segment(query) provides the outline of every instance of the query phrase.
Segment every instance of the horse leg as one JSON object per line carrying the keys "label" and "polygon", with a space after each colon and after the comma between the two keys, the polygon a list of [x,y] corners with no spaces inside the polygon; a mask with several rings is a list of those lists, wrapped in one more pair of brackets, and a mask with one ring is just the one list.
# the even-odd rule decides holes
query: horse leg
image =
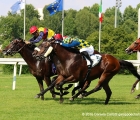
{"label": "horse leg", "polygon": [[[59,83],[57,85],[57,89],[60,90],[59,87],[60,86],[62,86],[69,81],[71,81],[75,80],[73,76],[71,74],[71,76],[65,79]],[[70,89],[73,85],[74,84],[70,84],[66,87],[60,89],[66,90]]]}
{"label": "horse leg", "polygon": [[53,88],[54,88],[55,84],[56,84],[56,80],[52,82],[51,85],[47,86],[49,87],[37,94],[37,98],[39,98],[39,97],[44,95],[47,91]]}
{"label": "horse leg", "polygon": [[134,98],[139,99],[140,98],[140,94],[139,94]]}
{"label": "horse leg", "polygon": [[[91,82],[91,81],[88,81],[89,80],[85,81],[85,83],[79,82],[79,87],[82,88],[78,91],[78,93],[72,96],[69,100],[73,101],[74,100],[74,98],[76,98],[81,94],[88,88]],[[84,85],[83,84],[84,84]],[[83,86],[83,87],[82,87]]]}
{"label": "horse leg", "polygon": [[88,92],[87,91],[84,95],[83,93],[83,96],[86,97],[89,95],[102,89],[102,87],[105,83],[109,83],[107,82],[114,76],[109,73],[103,73],[100,78],[97,85],[96,86],[96,87]]}
{"label": "horse leg", "polygon": [[71,76],[65,79],[64,78],[63,76],[59,75],[58,79],[57,77],[56,87],[55,85],[56,89],[59,88],[60,90],[60,103],[63,103],[64,99],[63,100],[63,95],[64,95],[62,86],[64,85],[64,82],[65,84],[67,80],[69,80],[73,79],[73,76]]}
{"label": "horse leg", "polygon": [[77,86],[73,88],[72,93],[72,97],[75,93],[75,91],[81,88],[80,84],[77,85]]}
{"label": "horse leg", "polygon": [[[73,85],[74,84],[68,84],[68,86],[61,89],[66,90],[67,90],[71,88]],[[60,90],[59,86],[57,89],[58,90]]]}
{"label": "horse leg", "polygon": [[[61,90],[60,89],[60,86],[62,86],[66,83],[71,82],[75,82],[75,80],[73,76],[72,75],[67,78],[58,82],[59,83],[55,83],[57,84],[57,89]],[[68,87],[63,88],[61,87],[62,90],[67,90],[73,86],[73,84],[69,84]],[[70,93],[66,91],[62,94],[64,95],[65,94],[66,96],[66,93]]]}
{"label": "horse leg", "polygon": [[[74,88],[72,91],[72,96],[76,95],[75,94],[75,91],[78,90],[79,92],[79,89],[83,88],[84,84],[81,83],[80,85],[80,83],[75,87]],[[83,98],[82,94],[87,92],[85,91],[84,91],[77,97],[79,98]]]}
{"label": "horse leg", "polygon": [[135,88],[138,82],[139,82],[138,78],[133,85],[131,89],[131,93],[133,93],[135,90]]}
{"label": "horse leg", "polygon": [[107,105],[110,99],[112,92],[108,84],[109,83],[105,83],[103,86],[104,91],[105,89],[106,95],[107,96],[105,101],[105,105]]}
{"label": "horse leg", "polygon": [[70,84],[66,87],[62,88],[63,90],[67,90],[71,88],[73,85],[74,84]]}
{"label": "horse leg", "polygon": [[83,97],[86,97],[91,94],[100,90],[101,90],[102,86],[98,83],[98,85],[93,89],[88,92],[84,93],[83,92]]}
{"label": "horse leg", "polygon": [[[52,95],[53,98],[56,98],[56,96],[54,88],[50,89],[50,91]],[[53,83],[57,78],[57,76],[53,77],[51,82]]]}
{"label": "horse leg", "polygon": [[[49,87],[50,84],[54,82],[56,81],[54,80],[56,80],[58,76],[53,77],[51,82],[50,77],[45,76],[44,82],[45,81],[48,87]],[[57,97],[56,96],[56,95],[60,95],[60,93],[59,92],[55,92],[54,87],[50,89],[50,91],[52,95],[53,98]],[[66,92],[64,93],[65,95],[69,93],[70,92]],[[66,88],[70,88],[72,86],[70,85]],[[43,89],[42,93],[44,91]]]}
{"label": "horse leg", "polygon": [[60,86],[60,103],[63,103],[64,99],[63,98],[63,93],[62,86]]}
{"label": "horse leg", "polygon": [[[36,79],[38,83],[40,90],[40,92],[43,92],[44,90],[43,84],[43,80],[40,78],[36,77]],[[44,100],[44,95],[38,96],[38,94],[34,97],[37,98],[41,97],[41,100]]]}
{"label": "horse leg", "polygon": [[72,74],[71,76],[67,77],[67,78],[60,82],[59,83],[58,85],[60,86],[65,84],[66,83],[71,82],[75,82],[76,81],[73,76]]}

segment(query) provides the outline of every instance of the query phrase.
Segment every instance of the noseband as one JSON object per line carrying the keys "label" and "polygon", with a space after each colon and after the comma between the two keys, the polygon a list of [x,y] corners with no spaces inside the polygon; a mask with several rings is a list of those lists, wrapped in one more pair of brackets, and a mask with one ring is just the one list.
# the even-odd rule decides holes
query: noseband
{"label": "noseband", "polygon": [[138,43],[135,42],[134,44],[139,44],[135,46],[134,47],[133,51],[137,51],[140,47],[140,42]]}
{"label": "noseband", "polygon": [[13,50],[15,46],[19,47],[19,44],[18,46],[19,42],[17,45],[14,45],[15,43],[14,44],[12,40],[12,44],[11,48],[6,52],[9,52],[10,55],[14,55],[19,52],[25,47],[26,43],[24,43],[24,44],[21,48],[16,51],[12,50],[12,48]]}

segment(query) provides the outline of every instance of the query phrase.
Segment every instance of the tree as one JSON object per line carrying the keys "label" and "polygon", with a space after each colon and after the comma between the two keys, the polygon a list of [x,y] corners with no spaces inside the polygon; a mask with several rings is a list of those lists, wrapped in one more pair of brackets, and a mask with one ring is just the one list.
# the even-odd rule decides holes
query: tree
{"label": "tree", "polygon": [[136,13],[138,13],[136,9],[131,7],[132,6],[129,6],[125,8],[123,16],[123,20],[125,21],[129,19],[135,22],[138,22],[138,14]]}
{"label": "tree", "polygon": [[75,23],[77,32],[77,35],[81,38],[86,39],[94,30],[98,28],[99,25],[97,24],[99,23],[98,20],[98,19],[94,14],[90,13],[91,12],[86,9],[82,9],[84,10],[80,10],[76,15]]}
{"label": "tree", "polygon": [[75,19],[77,11],[72,9],[69,10],[68,11],[67,9],[66,14],[64,18],[64,35],[76,36],[77,35],[75,23]]}
{"label": "tree", "polygon": [[99,15],[99,5],[97,4],[95,4],[92,6],[91,7],[89,10],[92,14],[94,14],[98,19]]}
{"label": "tree", "polygon": [[[34,18],[37,18],[39,21],[40,16],[38,12],[39,11],[35,9],[35,7],[31,4],[26,4],[26,9],[25,13],[26,11],[26,16],[30,21]],[[21,10],[21,16],[25,15],[24,14],[24,10]]]}

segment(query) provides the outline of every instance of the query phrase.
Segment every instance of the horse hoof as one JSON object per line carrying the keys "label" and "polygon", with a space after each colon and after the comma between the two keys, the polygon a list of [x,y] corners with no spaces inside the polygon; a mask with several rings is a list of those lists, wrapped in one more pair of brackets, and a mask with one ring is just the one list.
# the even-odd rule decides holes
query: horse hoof
{"label": "horse hoof", "polygon": [[60,99],[60,104],[63,103],[64,99]]}
{"label": "horse hoof", "polygon": [[135,97],[137,99],[139,99],[140,98],[140,94]]}
{"label": "horse hoof", "polygon": [[82,97],[86,97],[87,95],[88,94],[84,93],[83,92]]}
{"label": "horse hoof", "polygon": [[35,97],[36,98],[40,98],[40,95],[37,94]]}
{"label": "horse hoof", "polygon": [[56,97],[55,93],[54,95],[53,93],[52,98],[55,99]]}
{"label": "horse hoof", "polygon": [[41,96],[41,100],[44,100],[44,96]]}
{"label": "horse hoof", "polygon": [[72,98],[69,98],[70,101],[74,101],[74,98],[70,97]]}
{"label": "horse hoof", "polygon": [[77,97],[79,98],[83,98],[83,95],[81,94]]}
{"label": "horse hoof", "polygon": [[136,90],[131,90],[131,93],[134,93],[135,91]]}

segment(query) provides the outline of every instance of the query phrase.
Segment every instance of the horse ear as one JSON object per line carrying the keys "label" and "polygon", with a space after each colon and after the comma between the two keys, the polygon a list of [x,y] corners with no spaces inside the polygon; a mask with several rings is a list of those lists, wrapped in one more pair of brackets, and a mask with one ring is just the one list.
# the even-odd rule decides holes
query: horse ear
{"label": "horse ear", "polygon": [[19,39],[15,39],[16,42],[19,42]]}

